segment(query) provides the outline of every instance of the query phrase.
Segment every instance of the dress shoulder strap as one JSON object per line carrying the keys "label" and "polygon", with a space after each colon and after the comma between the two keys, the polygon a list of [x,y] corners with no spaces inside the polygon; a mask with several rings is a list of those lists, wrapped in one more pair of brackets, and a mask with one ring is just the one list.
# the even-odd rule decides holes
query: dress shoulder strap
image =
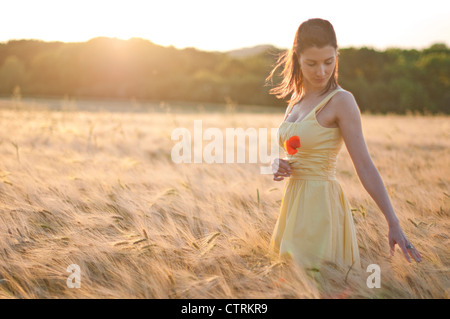
{"label": "dress shoulder strap", "polygon": [[333,91],[327,96],[315,107],[314,111],[316,114],[320,112],[320,111],[329,101],[336,93],[343,90],[343,89],[339,87]]}

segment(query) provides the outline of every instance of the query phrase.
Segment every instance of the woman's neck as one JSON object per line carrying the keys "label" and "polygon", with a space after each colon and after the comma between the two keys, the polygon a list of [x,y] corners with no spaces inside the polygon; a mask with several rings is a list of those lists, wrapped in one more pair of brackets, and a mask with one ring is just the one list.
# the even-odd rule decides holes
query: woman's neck
{"label": "woman's neck", "polygon": [[316,87],[312,86],[307,83],[304,83],[301,98],[302,96],[302,99],[316,98],[331,90],[331,88],[326,92],[324,92],[326,86],[322,87]]}
{"label": "woman's neck", "polygon": [[322,93],[325,88],[326,87],[312,87],[305,84],[303,87],[302,94],[302,98],[312,98],[317,97],[322,94]]}

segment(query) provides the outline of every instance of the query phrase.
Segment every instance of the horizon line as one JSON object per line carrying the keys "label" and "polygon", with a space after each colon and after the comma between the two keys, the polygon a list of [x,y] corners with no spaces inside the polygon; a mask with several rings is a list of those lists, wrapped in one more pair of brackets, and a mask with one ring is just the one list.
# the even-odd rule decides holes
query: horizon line
{"label": "horizon line", "polygon": [[[264,43],[251,45],[224,50],[218,50],[204,49],[194,46],[177,46],[173,44],[166,45],[155,43],[151,39],[140,37],[132,37],[125,39],[117,37],[105,36],[95,36],[87,40],[77,41],[53,40],[48,40],[33,38],[11,38],[7,40],[0,40],[0,44],[7,44],[8,42],[19,41],[36,41],[46,43],[65,43],[69,44],[74,43],[86,43],[95,39],[104,38],[113,40],[128,41],[134,39],[139,39],[147,41],[155,45],[167,48],[172,47],[179,50],[190,49],[194,49],[205,52],[219,52],[224,53],[254,48],[264,46],[271,46],[280,50],[289,50],[289,47],[284,47],[278,46],[272,43]],[[449,48],[449,44],[445,41],[436,41],[429,44],[418,47],[400,45],[398,46],[387,45],[382,47],[380,46],[366,44],[356,45],[352,45],[338,46],[338,49],[346,49],[350,48],[361,49],[363,48],[372,49],[376,51],[385,51],[390,49],[413,50],[423,50],[431,47],[435,45],[444,45]]]}

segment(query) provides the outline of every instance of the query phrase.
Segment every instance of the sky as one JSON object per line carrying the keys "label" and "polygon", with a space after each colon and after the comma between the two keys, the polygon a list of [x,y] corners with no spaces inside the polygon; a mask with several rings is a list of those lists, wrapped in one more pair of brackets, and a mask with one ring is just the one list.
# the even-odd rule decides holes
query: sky
{"label": "sky", "polygon": [[357,47],[366,46],[382,50],[391,47],[420,49],[438,42],[450,45],[450,0],[429,0],[425,1],[409,0],[379,0],[375,1],[335,0],[310,1],[296,0],[151,0],[75,0],[2,0],[0,7],[0,43],[13,39],[38,39],[46,41],[83,42],[96,37],[102,36],[127,40],[134,37],[147,39],[157,44],[179,48],[192,47],[207,51],[224,51],[264,44],[271,44],[281,48],[291,48],[297,27],[305,20],[318,17],[329,20],[333,25],[337,35],[339,47]]}

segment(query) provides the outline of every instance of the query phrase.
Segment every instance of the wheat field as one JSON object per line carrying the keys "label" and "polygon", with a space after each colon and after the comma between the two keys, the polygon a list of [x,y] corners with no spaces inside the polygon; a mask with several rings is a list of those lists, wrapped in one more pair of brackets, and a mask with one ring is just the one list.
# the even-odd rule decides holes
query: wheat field
{"label": "wheat field", "polygon": [[[178,113],[168,109],[164,112],[87,112],[73,108],[57,110],[15,102],[0,108],[0,298],[334,298],[448,298],[450,294],[449,266],[450,206],[450,131],[448,116],[386,115],[362,114],[363,130],[371,156],[382,177],[404,232],[421,253],[423,260],[420,264],[406,262],[398,247],[393,258],[388,258],[387,225],[381,212],[361,184],[344,145],[339,154],[337,176],[352,206],[363,271],[344,270],[327,263],[319,272],[310,273],[289,262],[279,260],[268,254],[269,241],[278,215],[285,181],[274,182],[271,175],[260,174],[260,165],[250,163],[242,164],[176,164],[171,161],[172,132],[177,126],[192,130],[194,119],[203,119],[203,128],[214,127],[224,130],[228,127],[278,127],[284,110],[278,114],[238,112],[236,107],[226,112]],[[370,273],[365,271],[369,264],[378,264],[381,270],[381,288],[369,288],[366,281]],[[79,265],[81,288],[68,287],[68,265]]]}

